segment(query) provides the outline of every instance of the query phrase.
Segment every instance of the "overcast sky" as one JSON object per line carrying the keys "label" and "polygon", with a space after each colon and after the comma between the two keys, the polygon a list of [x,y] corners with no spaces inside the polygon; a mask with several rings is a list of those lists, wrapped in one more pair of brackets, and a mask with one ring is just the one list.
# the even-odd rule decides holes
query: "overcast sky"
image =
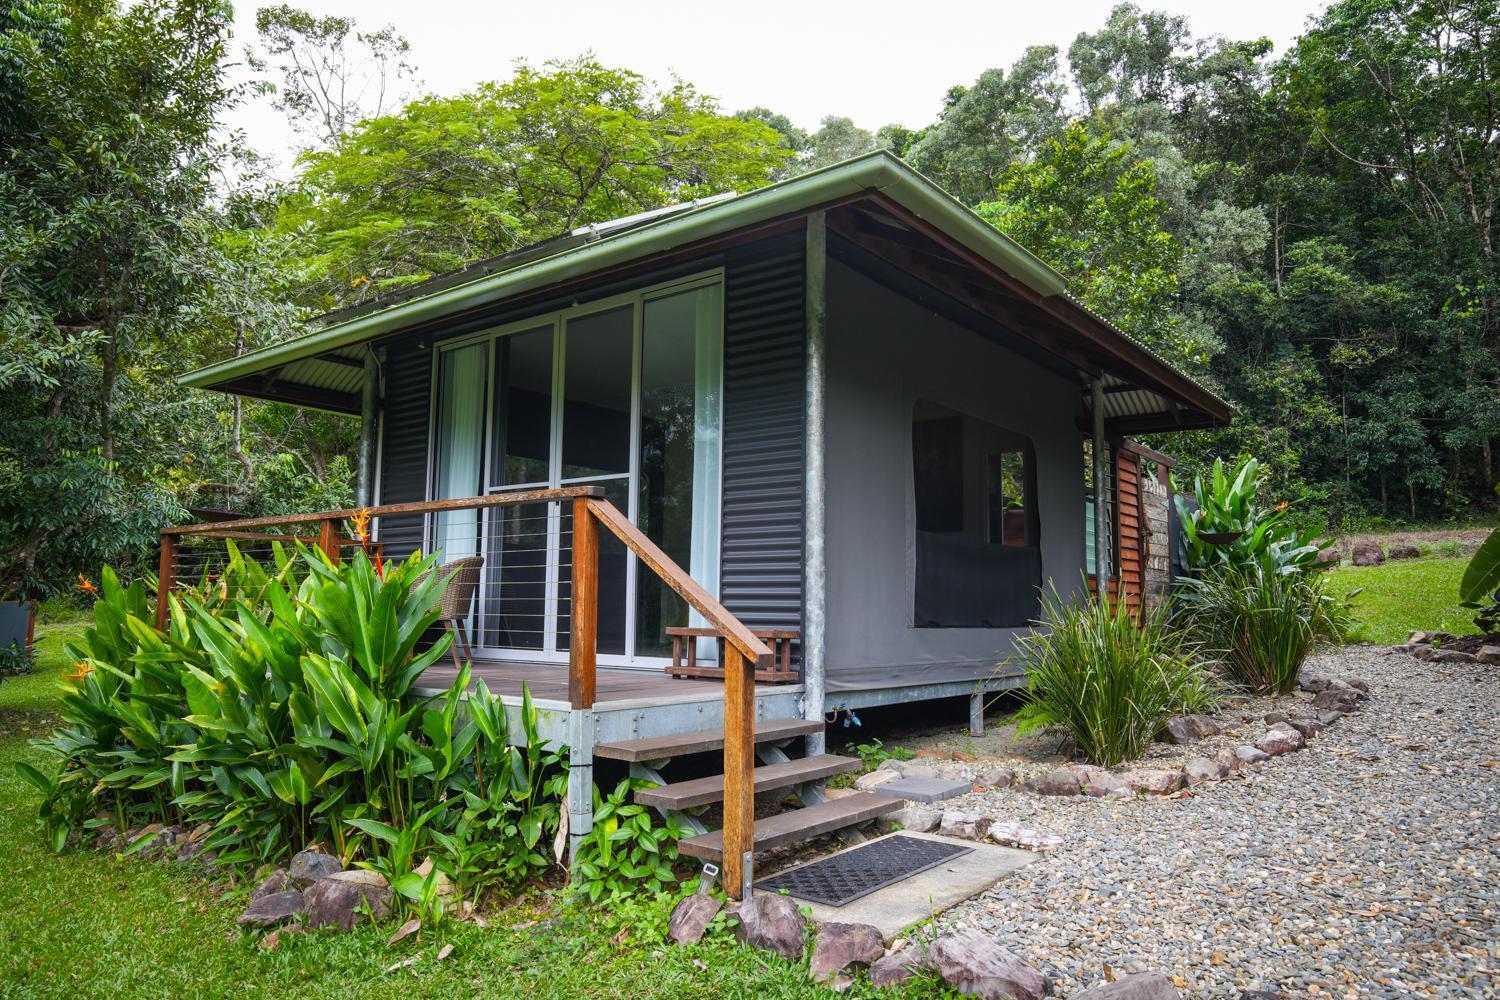
{"label": "overcast sky", "polygon": [[[409,38],[424,92],[453,95],[480,81],[505,78],[518,57],[537,63],[593,51],[604,61],[662,81],[675,72],[732,111],[757,105],[771,107],[811,130],[824,115],[846,115],[871,130],[890,122],[916,128],[933,120],[950,85],[970,83],[985,68],[1010,65],[1029,45],[1052,43],[1064,50],[1079,32],[1097,30],[1106,18],[1114,0],[964,0],[960,2],[849,3],[814,0],[762,0],[756,3],[594,0],[424,0],[289,0],[316,14],[348,14],[367,30],[390,23]],[[1232,38],[1270,37],[1280,53],[1325,4],[1322,0],[1137,0],[1143,9],[1162,8],[1188,15],[1195,38],[1219,34]],[[246,131],[253,147],[287,161],[296,144],[292,134],[263,100],[251,99],[229,123]],[[236,53],[254,39],[254,1],[236,4]]]}

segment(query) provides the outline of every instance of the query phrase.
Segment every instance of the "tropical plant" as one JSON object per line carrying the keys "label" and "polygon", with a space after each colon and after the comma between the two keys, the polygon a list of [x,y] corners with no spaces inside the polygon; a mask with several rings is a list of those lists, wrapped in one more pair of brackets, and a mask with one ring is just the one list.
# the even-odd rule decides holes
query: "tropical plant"
{"label": "tropical plant", "polygon": [[0,648],[0,678],[11,675],[30,673],[33,666],[33,659],[30,651],[19,642],[13,641],[6,646]]}
{"label": "tropical plant", "polygon": [[1208,480],[1198,475],[1193,482],[1192,503],[1178,491],[1175,500],[1190,566],[1196,574],[1224,568],[1242,569],[1254,565],[1276,574],[1300,573],[1317,567],[1319,548],[1310,534],[1301,531],[1287,519],[1288,505],[1284,503],[1268,508],[1259,503],[1257,497],[1262,479],[1262,467],[1258,461],[1248,457],[1231,473],[1221,458],[1215,460]]}
{"label": "tropical plant", "polygon": [[1475,610],[1474,623],[1486,634],[1494,632],[1500,625],[1500,529],[1495,529],[1486,538],[1470,559],[1460,583],[1460,603],[1466,608]]}
{"label": "tropical plant", "polygon": [[1181,580],[1186,627],[1206,649],[1218,655],[1236,681],[1257,692],[1282,695],[1294,691],[1301,666],[1320,642],[1343,642],[1352,624],[1347,601],[1330,593],[1325,577],[1317,574],[1291,574],[1271,571],[1257,564],[1241,569],[1220,569],[1202,578]]}
{"label": "tropical plant", "polygon": [[579,846],[572,870],[574,891],[593,902],[612,901],[637,892],[657,893],[674,884],[676,880],[672,867],[678,856],[676,843],[686,832],[671,816],[657,824],[648,808],[628,802],[632,793],[639,788],[653,787],[650,782],[626,777],[605,797],[595,786],[593,826]]}
{"label": "tropical plant", "polygon": [[558,825],[566,775],[558,765],[560,749],[543,746],[529,692],[523,692],[519,734],[512,734],[505,707],[479,682],[465,710],[468,667],[437,697],[413,689],[422,670],[448,653],[448,635],[424,649],[420,640],[437,619],[436,601],[446,581],[432,574],[433,559],[417,556],[381,568],[360,552],[337,566],[318,550],[273,548],[272,567],[262,567],[231,544],[220,578],[172,599],[170,631],[158,632],[143,582],[126,586],[106,567],[94,609],[95,623],[68,652],[76,661],[63,702],[63,726],[34,744],[61,759],[53,775],[21,763],[21,774],[43,792],[42,818],[58,850],[77,832],[150,823],[211,824],[203,845],[224,863],[275,861],[311,842],[330,843],[341,857],[382,871],[404,897],[426,906],[432,879],[414,872],[424,856],[465,890],[517,881],[552,864],[537,845]]}
{"label": "tropical plant", "polygon": [[1023,707],[1015,718],[1021,733],[1057,727],[1067,732],[1074,746],[1092,762],[1106,766],[1139,757],[1171,714],[1212,709],[1220,689],[1182,632],[1171,626],[1172,609],[1167,601],[1135,613],[1124,603],[1092,598],[1064,599],[1053,586],[1043,594],[1038,627],[1020,641],[1018,652],[1027,677]]}

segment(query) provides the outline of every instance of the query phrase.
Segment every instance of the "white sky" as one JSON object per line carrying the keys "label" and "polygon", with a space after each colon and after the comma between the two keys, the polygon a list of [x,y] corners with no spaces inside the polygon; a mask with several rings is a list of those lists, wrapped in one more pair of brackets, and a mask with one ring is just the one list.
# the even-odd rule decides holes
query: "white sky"
{"label": "white sky", "polygon": [[[870,130],[891,122],[917,128],[933,120],[950,85],[971,83],[985,68],[1010,65],[1030,44],[1056,44],[1064,51],[1079,32],[1099,29],[1115,0],[969,0],[921,3],[851,3],[826,0],[768,0],[733,4],[678,0],[488,0],[288,0],[312,13],[351,15],[365,30],[391,23],[412,42],[411,59],[427,93],[456,94],[479,81],[507,78],[517,57],[536,63],[593,51],[604,61],[664,81],[673,72],[720,99],[726,112],[762,104],[787,115],[799,125],[812,130],[824,115],[846,115]],[[1324,0],[1137,0],[1137,6],[1186,14],[1194,36],[1271,37],[1279,54],[1325,4]],[[265,100],[251,98],[228,122],[245,131],[253,147],[286,163],[297,142]],[[235,52],[254,40],[254,0],[236,4]]]}

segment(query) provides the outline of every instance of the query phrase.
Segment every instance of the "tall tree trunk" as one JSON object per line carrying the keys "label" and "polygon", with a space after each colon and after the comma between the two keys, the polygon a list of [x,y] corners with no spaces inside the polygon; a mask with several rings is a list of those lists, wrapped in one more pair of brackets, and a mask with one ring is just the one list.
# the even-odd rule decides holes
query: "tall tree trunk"
{"label": "tall tree trunk", "polygon": [[99,411],[101,444],[104,458],[107,462],[112,462],[114,457],[113,412],[112,404],[118,365],[118,335],[112,320],[108,325],[101,352],[102,372]]}

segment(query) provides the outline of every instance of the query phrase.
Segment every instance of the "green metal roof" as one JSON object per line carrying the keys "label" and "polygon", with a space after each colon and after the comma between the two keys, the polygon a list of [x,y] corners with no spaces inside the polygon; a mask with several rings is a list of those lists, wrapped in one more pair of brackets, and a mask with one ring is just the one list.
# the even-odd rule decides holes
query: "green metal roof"
{"label": "green metal roof", "polygon": [[481,262],[384,298],[326,316],[327,325],[293,339],[181,375],[182,385],[242,392],[245,379],[278,371],[289,379],[342,393],[355,384],[357,372],[349,370],[364,343],[421,323],[491,304],[577,278],[866,193],[878,192],[1043,297],[1061,299],[1080,314],[1103,324],[1136,360],[1184,395],[1219,412],[1208,416],[1221,422],[1234,412],[1230,405],[1111,324],[1087,310],[1068,293],[1063,276],[895,156],[882,149],[740,195],[706,200],[619,230],[608,223]]}

